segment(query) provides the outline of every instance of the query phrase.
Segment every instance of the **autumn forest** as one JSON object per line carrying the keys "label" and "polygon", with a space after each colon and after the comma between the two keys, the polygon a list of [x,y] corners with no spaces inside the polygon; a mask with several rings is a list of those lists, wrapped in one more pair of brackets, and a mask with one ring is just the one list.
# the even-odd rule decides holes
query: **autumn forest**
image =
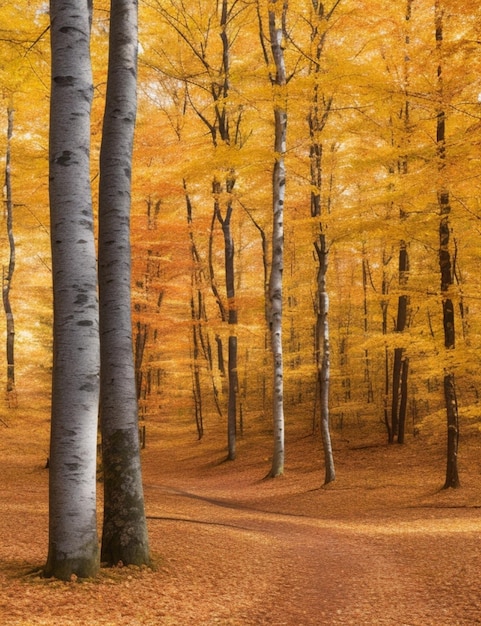
{"label": "autumn forest", "polygon": [[[289,444],[284,448],[284,432],[297,427],[314,434],[323,458],[326,485],[337,477],[331,436],[358,428],[382,437],[386,444],[405,444],[435,431],[446,440],[446,473],[438,481],[447,488],[462,485],[456,462],[464,433],[476,434],[480,427],[481,297],[479,287],[479,252],[481,248],[481,12],[476,2],[456,0],[400,0],[396,2],[219,0],[144,0],[139,3],[137,101],[130,214],[132,339],[141,444],[148,445],[150,424],[185,424],[199,441],[223,431],[227,460],[239,461],[238,441],[258,431],[273,442],[273,456],[264,466],[271,478],[289,472]],[[5,394],[0,427],[8,427],[20,409],[48,415],[52,372],[52,266],[49,191],[50,24],[48,3],[25,1],[0,6],[1,95],[0,146],[4,175],[1,241],[5,349],[0,375]],[[107,83],[109,6],[104,1],[94,2],[90,49],[93,69],[90,179],[97,240],[102,129]]]}

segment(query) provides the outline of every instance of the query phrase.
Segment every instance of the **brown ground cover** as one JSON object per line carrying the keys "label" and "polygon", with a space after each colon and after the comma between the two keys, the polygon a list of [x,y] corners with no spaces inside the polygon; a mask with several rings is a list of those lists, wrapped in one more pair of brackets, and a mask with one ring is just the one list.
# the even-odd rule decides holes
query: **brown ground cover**
{"label": "brown ground cover", "polygon": [[382,428],[365,433],[358,427],[335,433],[334,442],[338,477],[334,484],[321,489],[323,475],[319,439],[290,426],[287,439],[286,476],[275,480],[262,480],[269,468],[270,446],[268,435],[252,428],[239,443],[237,462],[223,463],[224,433],[211,433],[198,443],[192,429],[168,424],[147,424],[147,446],[143,453],[146,505],[154,564],[152,569],[118,568],[103,571],[97,580],[64,582],[42,579],[39,573],[46,557],[48,472],[44,467],[47,454],[48,425],[45,418],[28,420],[15,416],[1,429],[0,554],[0,623],[10,626],[42,625],[81,626],[96,625],[295,625],[470,625],[481,623],[479,576],[481,569],[481,468],[479,436],[475,431],[462,436],[460,462],[462,489],[441,491],[444,469],[444,436],[422,433],[403,446],[387,446]]}

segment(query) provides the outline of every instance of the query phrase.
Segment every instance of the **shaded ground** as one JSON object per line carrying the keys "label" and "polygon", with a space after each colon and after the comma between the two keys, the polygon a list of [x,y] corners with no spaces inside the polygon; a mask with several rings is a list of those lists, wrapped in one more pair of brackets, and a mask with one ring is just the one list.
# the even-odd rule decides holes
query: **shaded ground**
{"label": "shaded ground", "polygon": [[221,463],[224,447],[223,435],[196,442],[192,434],[149,424],[147,446],[143,453],[146,504],[152,550],[155,558],[155,570],[124,568],[103,571],[97,581],[63,583],[43,580],[36,570],[44,564],[47,547],[47,472],[44,468],[47,446],[47,424],[31,425],[10,422],[10,428],[2,428],[0,445],[2,486],[0,497],[0,622],[9,625],[159,624],[164,625],[328,625],[332,624],[453,625],[481,624],[479,577],[481,569],[481,510],[479,442],[475,433],[461,443],[461,490],[441,491],[444,468],[444,441],[421,435],[404,446],[385,446],[383,432],[363,439],[358,431],[335,436],[338,479],[326,488],[319,488],[323,476],[318,441],[312,436],[292,435],[287,444],[286,477],[274,480],[261,480],[269,468],[270,444],[266,437],[250,435],[240,442],[237,462]]}

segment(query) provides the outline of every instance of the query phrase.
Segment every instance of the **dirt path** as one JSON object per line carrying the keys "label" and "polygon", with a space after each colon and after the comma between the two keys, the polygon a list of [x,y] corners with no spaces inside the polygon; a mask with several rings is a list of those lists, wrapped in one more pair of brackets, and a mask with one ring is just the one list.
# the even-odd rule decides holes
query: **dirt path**
{"label": "dirt path", "polygon": [[[290,461],[284,478],[273,481],[261,480],[269,452],[262,448],[263,439],[246,442],[235,464],[219,463],[224,442],[195,445],[186,437],[181,440],[175,432],[170,441],[160,429],[157,441],[153,433],[143,456],[146,506],[155,569],[121,568],[103,571],[95,581],[45,581],[37,571],[46,561],[48,517],[47,506],[48,478],[42,451],[35,443],[20,444],[24,429],[7,428],[10,439],[0,441],[3,479],[0,504],[0,624],[16,626],[282,626],[390,625],[395,626],[470,626],[481,623],[481,594],[478,587],[481,568],[481,504],[478,479],[481,470],[478,439],[473,439],[471,456],[464,454],[463,490],[439,492],[439,466],[443,453],[440,447],[413,442],[407,448],[365,445],[338,450],[338,480],[328,489],[319,489],[320,471],[311,463],[317,452],[317,441],[304,438],[289,443]],[[102,496],[99,484],[99,527]],[[416,473],[408,471],[416,464]]]}
{"label": "dirt path", "polygon": [[[190,524],[209,528],[217,546],[224,546],[229,536],[238,535],[236,544],[243,543],[242,554],[247,553],[254,563],[265,563],[257,574],[244,562],[242,571],[244,576],[258,577],[249,591],[250,597],[258,595],[252,607],[238,615],[231,613],[229,624],[316,625],[330,624],[450,625],[468,625],[481,623],[481,612],[475,567],[469,568],[466,560],[459,562],[459,553],[470,555],[479,566],[479,538],[476,531],[460,533],[459,525],[448,520],[398,520],[387,519],[360,523],[330,522],[302,515],[272,513],[248,507],[236,501],[207,497],[171,488],[165,488],[179,513],[178,523]],[[239,576],[234,553],[229,549],[228,559],[232,565],[231,582],[234,587]]]}

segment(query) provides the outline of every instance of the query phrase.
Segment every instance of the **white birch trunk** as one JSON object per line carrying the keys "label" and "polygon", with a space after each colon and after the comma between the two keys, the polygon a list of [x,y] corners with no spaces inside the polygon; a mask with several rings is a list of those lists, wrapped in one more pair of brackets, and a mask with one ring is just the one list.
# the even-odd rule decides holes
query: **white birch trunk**
{"label": "white birch trunk", "polygon": [[96,465],[99,359],[97,279],[90,184],[90,115],[93,90],[90,60],[90,12],[87,0],[52,0],[50,5],[52,65],[50,132],[50,190],[52,263],[54,303],[52,400],[49,495],[49,550],[45,574],[67,580],[74,574],[81,577],[93,576],[99,567],[96,519]]}
{"label": "white birch trunk", "polygon": [[325,236],[321,232],[318,242],[314,243],[319,262],[318,275],[317,279],[318,288],[317,332],[318,351],[317,358],[320,401],[321,431],[325,464],[325,485],[335,480],[335,470],[330,430],[329,384],[330,380],[330,346],[329,323],[329,296],[327,290],[326,277],[328,266],[328,251],[325,240]]}
{"label": "white birch trunk", "polygon": [[271,270],[269,284],[269,303],[270,307],[269,318],[271,337],[271,348],[273,360],[273,423],[274,449],[270,477],[276,477],[284,473],[284,437],[283,370],[282,322],[283,276],[283,247],[284,243],[283,220],[286,176],[285,163],[287,120],[286,99],[285,95],[286,77],[283,48],[282,50],[283,24],[288,3],[283,0],[280,17],[277,10],[278,0],[274,0],[269,6],[269,32],[271,47],[276,73],[273,79],[275,134],[274,144],[275,158],[272,183],[273,187],[273,217]]}
{"label": "white birch trunk", "polygon": [[140,565],[149,563],[149,550],[144,505],[138,431],[138,411],[133,353],[131,306],[131,285],[130,218],[132,150],[136,113],[137,41],[137,2],[133,0],[112,0],[111,5],[108,79],[100,161],[99,230],[99,277],[101,364],[101,423],[104,481],[104,512],[102,546],[102,561],[114,566],[117,562]]}

